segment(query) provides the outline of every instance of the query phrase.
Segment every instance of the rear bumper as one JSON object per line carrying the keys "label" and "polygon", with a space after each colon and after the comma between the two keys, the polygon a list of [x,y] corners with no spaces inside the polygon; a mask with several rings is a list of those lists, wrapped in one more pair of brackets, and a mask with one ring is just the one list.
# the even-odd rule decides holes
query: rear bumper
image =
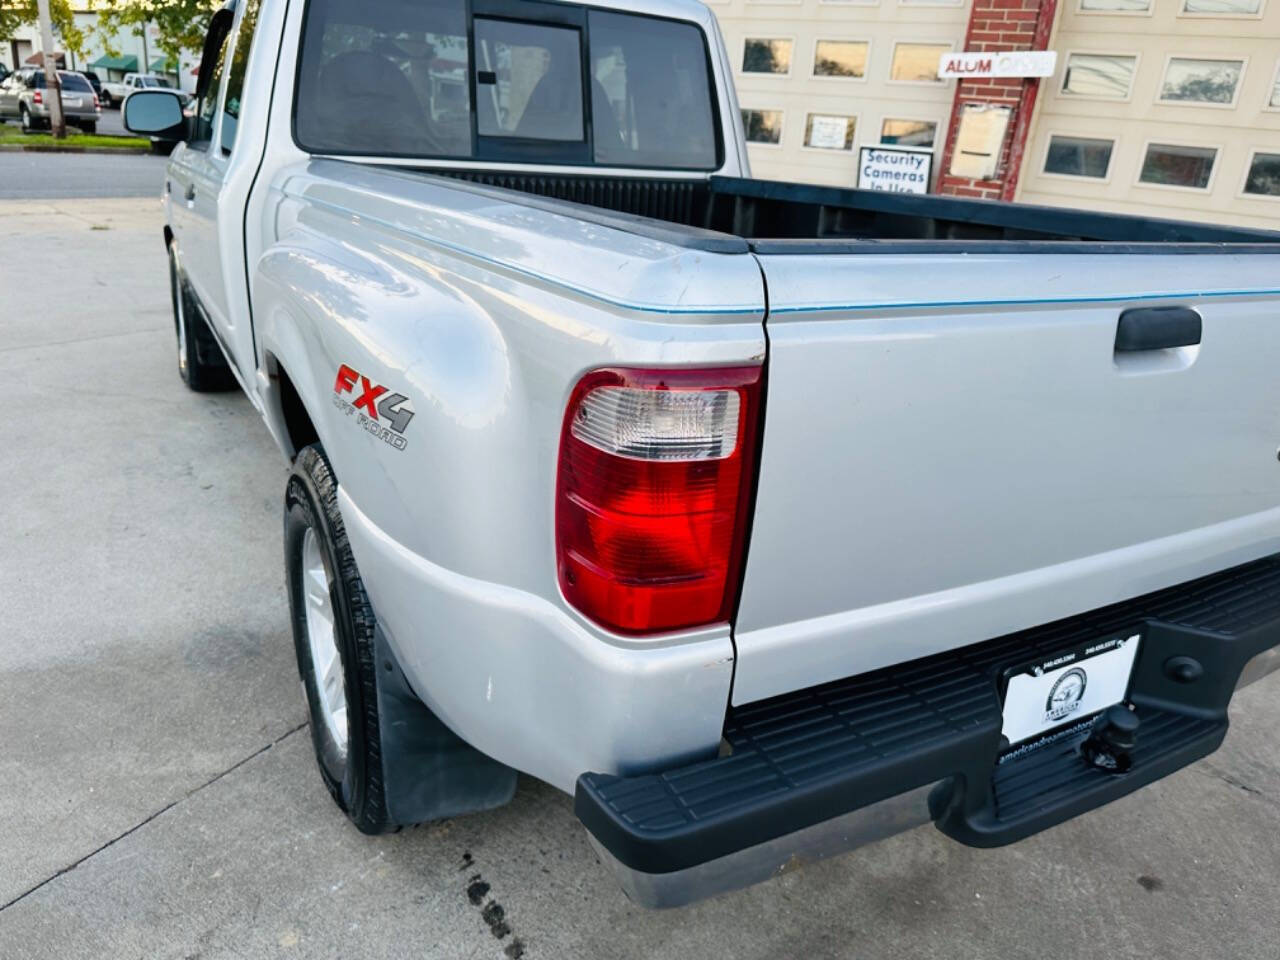
{"label": "rear bumper", "polygon": [[[606,861],[618,872],[628,893],[648,906],[670,906],[766,878],[802,862],[850,849],[929,820],[959,842],[984,848],[1011,843],[1121,797],[1210,753],[1220,745],[1228,728],[1227,708],[1234,690],[1280,667],[1280,555],[1082,615],[943,654],[730,710],[724,733],[732,753],[657,774],[627,778],[589,773],[578,778],[574,808]],[[1142,721],[1131,770],[1108,775],[1085,763],[1079,753],[1086,723],[1025,754],[1000,756],[1002,719],[997,679],[1003,668],[1113,633],[1138,628],[1144,633],[1129,699]],[[1205,670],[1189,683],[1170,676],[1165,666],[1172,657],[1193,657]]]}

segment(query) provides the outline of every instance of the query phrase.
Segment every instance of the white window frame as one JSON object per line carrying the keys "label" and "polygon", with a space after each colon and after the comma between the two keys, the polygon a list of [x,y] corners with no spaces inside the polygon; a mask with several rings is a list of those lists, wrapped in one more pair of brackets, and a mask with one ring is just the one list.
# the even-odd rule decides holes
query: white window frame
{"label": "white window frame", "polygon": [[1278,85],[1280,85],[1280,59],[1278,59],[1277,64],[1270,83],[1266,88],[1264,95],[1264,103],[1262,109],[1269,112],[1280,112],[1280,102],[1272,104],[1272,98],[1275,94]]}
{"label": "white window frame", "polygon": [[[1040,157],[1040,162],[1037,168],[1037,176],[1077,184],[1085,183],[1103,186],[1111,183],[1116,166],[1121,140],[1120,136],[1110,137],[1094,134],[1073,132],[1060,129],[1051,129],[1046,131],[1045,145]],[[1108,161],[1106,174],[1103,178],[1050,172],[1045,169],[1052,140],[1054,136],[1079,139],[1108,140],[1112,143],[1112,150]]]}
{"label": "white window frame", "polygon": [[1254,160],[1259,153],[1263,153],[1275,155],[1280,155],[1280,146],[1274,147],[1254,147],[1250,148],[1240,181],[1237,198],[1249,201],[1260,201],[1274,203],[1280,203],[1280,195],[1268,195],[1246,192],[1245,189]]}
{"label": "white window frame", "polygon": [[[946,120],[940,118],[916,116],[905,116],[899,113],[886,113],[881,115],[877,128],[875,145],[893,149],[905,149],[899,145],[886,143],[883,139],[883,127],[886,120],[897,120],[910,122],[931,123],[935,125],[935,142],[929,149],[936,154],[946,137]],[[922,150],[926,148],[914,148],[910,148]],[[855,130],[855,140],[857,135]]]}
{"label": "white window frame", "polygon": [[744,0],[747,7],[769,6],[797,6],[802,4],[803,0]]}
{"label": "white window frame", "polygon": [[[745,78],[781,80],[790,77],[794,74],[797,47],[795,35],[767,35],[752,34],[744,36],[739,47],[739,54],[735,71],[737,76]],[[748,72],[743,69],[745,58],[745,45],[748,40],[785,40],[791,42],[791,58],[787,72],[783,73]]]}
{"label": "white window frame", "polygon": [[819,0],[820,4],[838,7],[878,7],[880,4],[880,0]]}
{"label": "white window frame", "polygon": [[[1206,196],[1212,194],[1219,176],[1224,148],[1223,144],[1217,143],[1179,141],[1173,142],[1171,137],[1153,137],[1145,140],[1139,154],[1134,176],[1133,186],[1138,188],[1171,191],[1188,195]],[[1158,143],[1167,146],[1212,149],[1215,153],[1209,181],[1205,187],[1191,187],[1172,184],[1159,184],[1146,182],[1141,179],[1146,157],[1151,145]]]}
{"label": "white window frame", "polygon": [[[1101,50],[1089,48],[1085,49],[1070,49],[1064,52],[1061,62],[1061,74],[1057,77],[1053,92],[1055,97],[1064,102],[1090,102],[1119,104],[1132,102],[1141,68],[1142,56],[1140,51]],[[1133,76],[1127,95],[1122,98],[1073,93],[1069,92],[1064,89],[1071,58],[1076,55],[1132,58],[1134,62]]]}
{"label": "white window frame", "polygon": [[[805,79],[827,82],[835,82],[839,84],[858,83],[867,83],[870,77],[874,50],[873,41],[867,38],[857,37],[827,36],[819,36],[814,39],[809,67],[809,76]],[[819,42],[834,42],[861,43],[866,45],[867,49],[866,67],[862,77],[825,76],[816,74],[817,49]]]}
{"label": "white window frame", "polygon": [[1186,0],[1177,0],[1177,18],[1182,19],[1200,20],[1211,19],[1230,21],[1246,21],[1262,19],[1265,13],[1267,0],[1261,0],[1258,12],[1252,13],[1186,12]]}
{"label": "white window frame", "polygon": [[1159,0],[1148,0],[1148,5],[1146,11],[1118,10],[1093,10],[1084,8],[1084,0],[1077,0],[1075,11],[1076,16],[1091,17],[1107,17],[1111,16],[1126,17],[1142,17],[1149,18],[1153,16],[1155,4]]}
{"label": "white window frame", "polygon": [[[1189,54],[1172,52],[1167,54],[1156,89],[1155,105],[1179,108],[1205,108],[1223,110],[1233,110],[1238,107],[1242,89],[1245,84],[1249,59],[1248,55]],[[1163,90],[1170,65],[1174,59],[1198,61],[1214,61],[1239,62],[1241,66],[1239,77],[1231,103],[1212,103],[1196,101],[1167,100],[1163,98]]]}
{"label": "white window frame", "polygon": [[924,45],[945,47],[948,52],[955,52],[955,41],[949,41],[934,39],[901,38],[894,41],[890,53],[890,59],[888,75],[884,81],[888,85],[930,89],[945,89],[956,83],[954,79],[939,79],[928,81],[904,80],[892,79],[893,63],[896,58],[896,49],[902,45]]}
{"label": "white window frame", "polygon": [[777,143],[748,140],[746,134],[745,121],[743,127],[744,141],[749,148],[756,148],[772,150],[782,149],[786,142],[787,119],[788,111],[781,106],[747,106],[739,105],[740,113],[746,111],[767,112],[777,112],[781,114],[780,135]]}
{"label": "white window frame", "polygon": [[906,9],[935,7],[948,8],[959,8],[965,6],[968,0],[897,0],[898,6]]}
{"label": "white window frame", "polygon": [[852,119],[854,123],[853,138],[849,149],[835,149],[809,146],[805,141],[805,129],[800,130],[800,150],[830,157],[849,156],[857,156],[862,125],[861,115],[853,112],[844,112],[826,111],[819,109],[812,109],[807,107],[801,111],[802,127],[807,127],[809,115],[834,116],[843,117],[847,120]]}

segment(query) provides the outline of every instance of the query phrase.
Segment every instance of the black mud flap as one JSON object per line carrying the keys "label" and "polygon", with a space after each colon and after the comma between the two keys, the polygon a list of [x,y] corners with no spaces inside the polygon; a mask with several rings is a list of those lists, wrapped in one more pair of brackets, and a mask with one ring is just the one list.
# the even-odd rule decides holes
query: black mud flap
{"label": "black mud flap", "polygon": [[518,772],[474,749],[447,727],[413,692],[380,626],[375,629],[380,745],[387,810],[391,820],[400,825],[412,825],[499,807],[510,801],[515,791]]}

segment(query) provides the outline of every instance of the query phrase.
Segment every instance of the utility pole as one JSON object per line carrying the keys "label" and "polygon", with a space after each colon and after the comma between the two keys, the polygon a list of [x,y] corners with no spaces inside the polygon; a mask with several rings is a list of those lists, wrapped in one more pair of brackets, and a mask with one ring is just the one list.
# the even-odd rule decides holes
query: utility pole
{"label": "utility pole", "polygon": [[64,139],[66,135],[66,126],[62,108],[61,87],[57,61],[54,55],[52,27],[49,4],[49,0],[37,0],[38,14],[40,24],[46,85],[46,92],[49,98],[49,105],[52,135],[54,139]]}

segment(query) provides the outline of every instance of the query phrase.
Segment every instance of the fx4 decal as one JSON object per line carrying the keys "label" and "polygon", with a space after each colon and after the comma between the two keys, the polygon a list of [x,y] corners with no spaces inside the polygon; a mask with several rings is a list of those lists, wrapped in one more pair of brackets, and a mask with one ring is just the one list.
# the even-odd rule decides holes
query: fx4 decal
{"label": "fx4 decal", "polygon": [[[346,364],[340,364],[334,386],[334,405],[347,415],[356,417],[360,426],[398,450],[403,450],[408,445],[404,433],[415,413],[409,398],[402,394],[390,392],[388,387],[376,384]],[[353,397],[354,401],[346,399],[344,394]]]}

